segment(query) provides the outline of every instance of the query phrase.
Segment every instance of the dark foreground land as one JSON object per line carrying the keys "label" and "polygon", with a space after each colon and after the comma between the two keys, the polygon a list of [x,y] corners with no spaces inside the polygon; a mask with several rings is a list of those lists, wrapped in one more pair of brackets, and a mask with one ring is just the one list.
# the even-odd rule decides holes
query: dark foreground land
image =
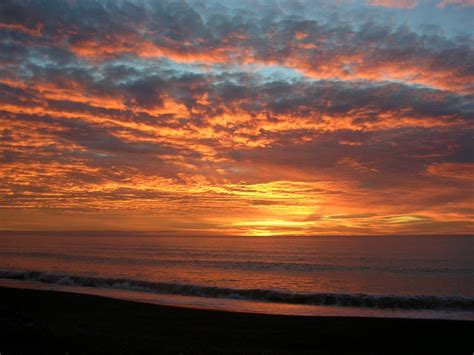
{"label": "dark foreground land", "polygon": [[0,353],[4,355],[15,353],[49,354],[54,353],[72,354],[81,353],[204,353],[264,354],[283,353],[368,353],[372,354],[383,353],[472,354],[474,349],[474,322],[392,319],[308,317],[244,314],[168,307],[110,299],[94,296],[48,291],[0,288]]}

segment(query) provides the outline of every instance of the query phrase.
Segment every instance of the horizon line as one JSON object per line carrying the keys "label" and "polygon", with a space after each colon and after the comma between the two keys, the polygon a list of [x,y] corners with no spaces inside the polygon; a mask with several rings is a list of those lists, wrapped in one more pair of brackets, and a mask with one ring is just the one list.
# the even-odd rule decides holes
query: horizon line
{"label": "horizon line", "polygon": [[165,237],[169,236],[182,237],[242,237],[251,238],[255,237],[259,238],[282,237],[288,238],[303,237],[307,238],[328,237],[474,237],[474,234],[464,233],[451,233],[435,234],[429,233],[373,234],[296,234],[266,235],[225,234],[209,233],[183,233],[176,231],[151,231],[129,230],[0,230],[0,236],[15,236],[28,235],[42,236],[63,234],[77,236],[128,236],[131,234],[137,234],[143,236]]}

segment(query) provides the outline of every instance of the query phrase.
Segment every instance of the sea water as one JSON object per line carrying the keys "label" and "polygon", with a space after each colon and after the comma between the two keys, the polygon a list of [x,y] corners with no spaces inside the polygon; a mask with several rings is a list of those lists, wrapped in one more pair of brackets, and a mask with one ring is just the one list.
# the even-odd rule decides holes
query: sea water
{"label": "sea water", "polygon": [[79,292],[160,304],[261,313],[336,316],[367,316],[463,319],[474,320],[474,237],[464,236],[314,237],[201,237],[155,236],[148,234],[60,234],[48,235],[0,235],[0,285]]}

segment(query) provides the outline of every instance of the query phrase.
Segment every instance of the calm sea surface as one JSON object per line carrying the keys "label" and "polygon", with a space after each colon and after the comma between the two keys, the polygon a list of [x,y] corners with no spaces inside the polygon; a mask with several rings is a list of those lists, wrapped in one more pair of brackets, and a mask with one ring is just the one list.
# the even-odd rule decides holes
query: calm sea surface
{"label": "calm sea surface", "polygon": [[474,237],[306,237],[201,237],[97,236],[50,236],[0,236],[0,285],[66,290],[164,304],[254,312],[313,315],[344,315],[467,319],[474,320]]}

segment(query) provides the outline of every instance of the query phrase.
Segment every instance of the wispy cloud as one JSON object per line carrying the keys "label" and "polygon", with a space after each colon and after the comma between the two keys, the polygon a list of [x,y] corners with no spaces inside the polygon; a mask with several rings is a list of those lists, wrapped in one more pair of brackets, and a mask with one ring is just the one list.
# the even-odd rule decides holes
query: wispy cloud
{"label": "wispy cloud", "polygon": [[416,7],[419,3],[419,0],[369,0],[368,3],[369,4],[373,6],[379,6],[391,8],[403,8],[408,9]]}

